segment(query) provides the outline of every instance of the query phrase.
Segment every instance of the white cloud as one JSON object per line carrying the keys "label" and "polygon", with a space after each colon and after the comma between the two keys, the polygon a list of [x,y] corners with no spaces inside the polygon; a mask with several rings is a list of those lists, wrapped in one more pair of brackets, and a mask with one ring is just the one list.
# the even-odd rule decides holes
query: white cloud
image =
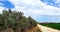
{"label": "white cloud", "polygon": [[60,8],[55,7],[51,6],[45,4],[39,0],[8,0],[15,5],[15,8],[13,9],[18,9],[16,10],[24,12],[26,16],[30,16],[29,15],[33,17],[36,17],[42,15],[60,15]]}

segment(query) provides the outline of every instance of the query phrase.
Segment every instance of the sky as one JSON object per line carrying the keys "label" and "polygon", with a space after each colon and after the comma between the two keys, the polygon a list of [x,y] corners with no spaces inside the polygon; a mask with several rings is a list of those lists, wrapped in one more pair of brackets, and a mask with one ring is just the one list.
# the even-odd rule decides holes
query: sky
{"label": "sky", "polygon": [[60,22],[60,0],[0,0],[0,12],[1,14],[2,10],[10,8],[11,10],[22,11],[26,17],[30,16],[38,22]]}

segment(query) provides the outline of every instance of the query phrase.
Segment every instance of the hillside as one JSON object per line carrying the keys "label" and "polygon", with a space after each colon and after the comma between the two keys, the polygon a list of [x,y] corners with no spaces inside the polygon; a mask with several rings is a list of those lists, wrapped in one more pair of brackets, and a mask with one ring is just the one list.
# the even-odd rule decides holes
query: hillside
{"label": "hillside", "polygon": [[34,28],[37,26],[37,22],[30,16],[28,17],[24,16],[22,12],[15,11],[11,11],[10,9],[6,10],[1,10],[3,11],[0,15],[0,32],[6,32],[4,31],[9,32],[28,32],[26,31]]}

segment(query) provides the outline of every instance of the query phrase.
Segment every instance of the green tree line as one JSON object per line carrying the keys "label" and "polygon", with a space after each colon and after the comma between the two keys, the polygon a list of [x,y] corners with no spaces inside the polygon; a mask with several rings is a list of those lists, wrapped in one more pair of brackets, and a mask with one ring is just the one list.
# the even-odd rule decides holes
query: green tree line
{"label": "green tree line", "polygon": [[20,32],[24,32],[24,31],[34,27],[38,24],[37,23],[31,16],[27,17],[24,16],[22,12],[15,11],[11,11],[10,9],[8,10],[1,10],[3,11],[0,15],[0,32],[3,31],[4,32],[7,28],[11,28],[15,31],[13,32],[16,32],[16,29],[20,29],[22,31]]}

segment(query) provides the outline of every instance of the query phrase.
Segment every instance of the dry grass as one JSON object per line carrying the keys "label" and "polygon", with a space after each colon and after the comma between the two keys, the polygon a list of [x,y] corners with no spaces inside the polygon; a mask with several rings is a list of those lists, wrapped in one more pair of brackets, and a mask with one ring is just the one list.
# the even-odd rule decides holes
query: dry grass
{"label": "dry grass", "polygon": [[43,32],[39,29],[40,28],[36,26],[36,27],[29,30],[26,31],[28,32]]}
{"label": "dry grass", "polygon": [[36,26],[33,30],[33,32],[43,32],[39,29],[40,28]]}
{"label": "dry grass", "polygon": [[15,31],[11,28],[7,28],[4,32],[13,32]]}
{"label": "dry grass", "polygon": [[[41,32],[41,31],[38,26],[35,27],[25,31],[23,32]],[[14,30],[10,28],[8,28],[4,31],[7,32],[14,32]],[[16,32],[21,32],[21,30],[20,29],[16,29]]]}

